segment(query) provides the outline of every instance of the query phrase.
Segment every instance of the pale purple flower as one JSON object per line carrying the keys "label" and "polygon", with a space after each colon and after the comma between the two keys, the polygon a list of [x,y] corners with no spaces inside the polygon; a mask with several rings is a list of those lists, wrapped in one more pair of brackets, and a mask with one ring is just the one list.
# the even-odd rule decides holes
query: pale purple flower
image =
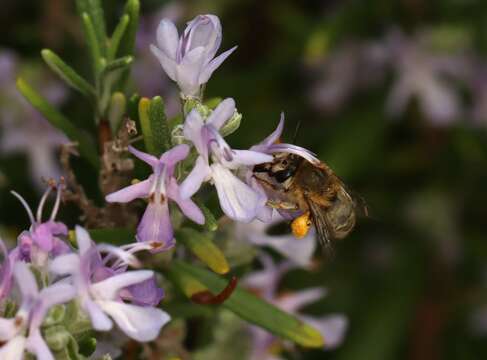
{"label": "pale purple flower", "polygon": [[317,108],[328,113],[334,113],[341,109],[346,102],[357,92],[361,91],[381,83],[384,79],[386,62],[389,58],[386,50],[382,44],[367,41],[359,42],[350,41],[326,54],[326,58],[313,66],[315,74],[318,78],[317,82],[313,85],[310,95],[312,104]]}
{"label": "pale purple flower", "polygon": [[180,1],[173,1],[163,5],[161,8],[154,13],[146,14],[141,16],[136,36],[136,55],[137,61],[133,64],[132,71],[134,75],[133,79],[138,93],[146,97],[152,97],[159,95],[164,99],[165,111],[168,118],[175,117],[180,109],[181,104],[177,88],[173,86],[170,79],[166,77],[155,76],[160,70],[161,66],[150,50],[150,45],[153,41],[154,36],[161,18],[164,18],[176,23],[180,20],[183,14],[185,6]]}
{"label": "pale purple flower", "polygon": [[69,247],[61,238],[68,236],[68,230],[65,224],[55,221],[59,208],[61,199],[62,183],[56,186],[57,191],[56,198],[52,211],[48,220],[43,222],[42,218],[43,214],[43,210],[48,197],[54,187],[50,184],[44,193],[39,203],[35,217],[27,203],[18,193],[11,191],[14,196],[17,197],[26,210],[31,223],[30,229],[21,233],[18,237],[18,244],[16,248],[13,252],[19,260],[33,263],[38,266],[42,267],[46,265],[49,256],[54,257],[70,251]]}
{"label": "pale purple flower", "polygon": [[272,156],[256,151],[231,149],[218,131],[235,113],[235,103],[233,99],[227,98],[219,104],[205,121],[196,109],[192,110],[186,118],[184,125],[184,136],[193,143],[199,155],[193,169],[181,185],[181,195],[183,199],[188,199],[197,192],[204,181],[212,181],[215,185],[223,212],[229,217],[237,221],[248,222],[255,217],[259,209],[265,205],[266,199],[265,195],[254,190],[237,177],[232,171],[243,167],[247,167],[266,162],[272,161]]}
{"label": "pale purple flower", "polygon": [[13,268],[17,257],[15,253],[13,252],[9,254],[4,242],[0,237],[0,249],[2,253],[3,260],[0,269],[0,301],[7,297],[10,293],[12,286]]}
{"label": "pale purple flower", "polygon": [[137,240],[141,242],[145,242],[153,244],[158,246],[153,246],[154,250],[161,251],[166,250],[174,246],[173,230],[169,213],[168,200],[170,199],[177,203],[183,214],[198,224],[204,224],[205,219],[201,211],[193,201],[189,198],[183,199],[180,193],[179,186],[174,176],[175,165],[186,158],[189,152],[189,146],[185,144],[181,144],[162,154],[159,159],[149,154],[139,151],[132,147],[129,147],[129,151],[134,155],[151,166],[154,173],[147,179],[136,184],[132,185],[106,196],[106,201],[111,202],[128,202],[138,198],[149,198],[149,203],[139,224],[137,231]]}
{"label": "pale purple flower", "polygon": [[397,116],[403,113],[412,99],[417,99],[420,109],[426,117],[436,125],[445,125],[450,123],[461,115],[461,103],[460,96],[454,86],[454,81],[463,81],[467,75],[468,63],[464,55],[460,54],[438,54],[429,49],[429,32],[423,32],[412,38],[408,38],[398,31],[393,31],[388,37],[386,45],[390,52],[392,67],[396,77],[387,100],[386,109],[390,115]]}
{"label": "pale purple flower", "polygon": [[[299,318],[315,327],[323,336],[325,343],[324,350],[334,349],[342,343],[348,323],[346,318],[340,314],[333,314],[320,317],[316,317],[299,313],[300,309],[321,299],[327,294],[325,288],[311,288],[292,293],[287,293],[283,295],[278,294],[277,290],[280,282],[285,273],[295,266],[288,262],[283,262],[277,266],[269,256],[263,254],[260,258],[264,269],[249,274],[244,280],[245,285],[256,291],[265,299],[279,308],[287,312],[295,315]],[[269,351],[272,344],[278,343],[278,338],[262,329],[252,326],[250,327],[253,340],[252,353],[250,359],[255,360],[261,360],[280,359]]]}
{"label": "pale purple flower", "polygon": [[50,268],[53,273],[60,275],[70,275],[82,308],[88,315],[95,330],[102,331],[110,331],[113,326],[112,319],[126,335],[138,341],[144,342],[154,340],[158,335],[162,327],[170,320],[170,316],[161,310],[150,306],[143,307],[122,302],[120,294],[122,290],[134,285],[142,283],[154,277],[154,271],[145,270],[129,271],[114,275],[97,282],[93,281],[92,270],[98,258],[97,254],[98,250],[92,241],[87,231],[81,227],[76,226],[76,236],[79,252],[60,256],[52,261]]}
{"label": "pale purple flower", "polygon": [[268,233],[270,228],[286,221],[279,213],[274,212],[270,221],[266,223],[258,220],[255,220],[248,224],[236,223],[236,234],[238,238],[249,242],[257,246],[267,246],[273,249],[297,265],[304,267],[309,266],[317,244],[314,230],[311,230],[303,239],[296,239],[294,235],[290,233],[281,235],[272,235]]}
{"label": "pale purple flower", "polygon": [[217,16],[208,14],[198,16],[188,23],[183,35],[180,38],[176,27],[168,18],[161,21],[157,30],[157,46],[151,44],[151,50],[158,59],[167,75],[178,84],[184,96],[200,96],[201,86],[207,83],[212,74],[221,64],[236,48],[236,46],[224,52],[215,58],[216,53],[220,46],[222,39],[222,31],[220,22]]}
{"label": "pale purple flower", "polygon": [[[54,360],[53,356],[42,336],[40,328],[44,318],[51,307],[57,304],[65,303],[73,299],[76,293],[74,287],[65,283],[59,283],[51,285],[39,291],[36,281],[27,264],[23,262],[17,262],[14,266],[14,276],[22,296],[22,301],[18,310],[14,318],[0,318],[0,341],[7,343],[0,348],[0,359],[17,360],[23,359],[25,350],[36,355],[37,359],[42,360]],[[25,335],[28,330],[28,336]]]}
{"label": "pale purple flower", "polygon": [[[100,252],[93,252],[91,262],[92,282],[98,282],[118,274],[124,273],[130,265],[138,267],[140,262],[132,255],[136,252],[147,250],[153,250],[153,246],[145,243],[134,243],[117,247],[106,244],[101,244],[96,247],[99,251],[108,253],[103,258]],[[164,295],[163,289],[157,286],[155,276],[140,283],[129,286],[121,290],[119,294],[122,299],[133,303],[137,305],[148,306],[157,306]]]}

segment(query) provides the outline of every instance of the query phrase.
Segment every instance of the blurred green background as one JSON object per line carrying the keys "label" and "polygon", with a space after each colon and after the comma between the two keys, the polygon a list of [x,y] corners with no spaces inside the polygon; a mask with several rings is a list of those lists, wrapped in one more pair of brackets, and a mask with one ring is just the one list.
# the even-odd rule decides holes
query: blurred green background
{"label": "blurred green background", "polygon": [[[131,86],[142,95],[174,95],[175,89],[146,49],[155,39],[155,28],[161,16],[170,16],[181,25],[200,13],[215,13],[221,18],[224,36],[222,51],[238,44],[238,50],[216,71],[208,85],[206,96],[233,97],[244,117],[241,128],[228,139],[235,148],[248,148],[274,130],[282,110],[286,115],[286,141],[291,141],[298,122],[300,128],[296,143],[317,153],[345,182],[368,202],[371,217],[360,221],[354,233],[337,245],[336,256],[315,272],[293,271],[286,278],[286,287],[293,290],[322,284],[330,290],[327,298],[307,308],[310,313],[342,312],[350,318],[349,330],[343,346],[332,352],[305,351],[302,358],[347,360],[370,359],[483,359],[487,354],[487,135],[487,2],[480,0],[418,0],[292,1],[288,0],[176,1],[142,0],[142,19],[148,33],[141,36],[136,80]],[[89,73],[89,60],[72,0],[3,0],[0,15],[1,51],[15,56],[15,69],[2,71],[0,166],[0,223],[5,233],[15,234],[28,225],[27,215],[8,191],[12,188],[24,195],[34,205],[40,195],[31,171],[32,158],[22,145],[16,151],[1,146],[8,141],[12,117],[21,122],[34,115],[23,104],[10,101],[12,81],[19,73],[42,90],[52,82],[38,52],[43,48],[51,48],[83,74]],[[86,101],[68,90],[61,103],[63,112],[83,126],[89,116]],[[124,5],[119,0],[103,1],[109,30],[113,28]],[[76,223],[77,211],[68,207],[59,217],[70,224]]]}

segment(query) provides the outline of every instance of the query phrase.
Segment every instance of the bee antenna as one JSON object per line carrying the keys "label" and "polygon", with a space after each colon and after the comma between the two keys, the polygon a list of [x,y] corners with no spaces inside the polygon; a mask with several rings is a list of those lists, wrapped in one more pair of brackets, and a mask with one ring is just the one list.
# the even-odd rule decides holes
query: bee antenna
{"label": "bee antenna", "polygon": [[294,144],[296,143],[299,133],[301,126],[301,120],[299,120],[296,126],[294,133],[293,138],[291,143]]}

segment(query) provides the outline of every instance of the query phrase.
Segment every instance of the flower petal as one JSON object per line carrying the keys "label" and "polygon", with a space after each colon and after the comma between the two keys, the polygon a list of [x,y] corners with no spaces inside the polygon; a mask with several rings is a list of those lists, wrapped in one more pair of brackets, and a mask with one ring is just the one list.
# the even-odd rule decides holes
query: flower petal
{"label": "flower petal", "polygon": [[53,235],[50,230],[49,226],[43,223],[42,223],[35,226],[32,234],[32,238],[36,244],[42,251],[47,252],[51,252],[53,245]]}
{"label": "flower petal", "polygon": [[205,180],[210,174],[211,170],[207,163],[202,156],[198,157],[192,170],[184,180],[179,187],[179,192],[182,199],[189,199],[198,191],[202,184]]}
{"label": "flower petal", "polygon": [[294,154],[299,156],[305,159],[310,162],[315,163],[320,163],[320,159],[316,158],[315,154],[308,150],[302,147],[296,145],[284,143],[281,143],[272,145],[268,148],[268,152],[277,153],[281,152]]}
{"label": "flower petal", "polygon": [[260,143],[250,148],[250,150],[258,151],[262,151],[265,152],[267,148],[271,145],[277,143],[280,138],[282,134],[284,127],[284,114],[285,113],[281,112],[280,119],[278,125],[275,130]]}
{"label": "flower petal", "polygon": [[288,312],[292,313],[296,313],[300,309],[304,307],[317,301],[326,296],[327,290],[323,288],[319,287],[315,287],[299,291],[286,296],[279,300],[279,304],[280,308]]}
{"label": "flower petal", "polygon": [[167,201],[163,203],[150,202],[147,207],[137,229],[137,240],[141,242],[156,243],[160,244],[155,251],[164,251],[174,246],[174,242],[172,225],[170,219],[169,211]]}
{"label": "flower petal", "polygon": [[229,56],[236,50],[238,46],[235,46],[230,49],[222,53],[217,57],[213,59],[210,63],[205,66],[199,77],[199,81],[202,85],[203,84],[207,83],[212,74],[224,61]]}
{"label": "flower petal", "polygon": [[93,297],[97,300],[112,300],[116,299],[120,290],[131,285],[137,284],[147,280],[154,276],[154,272],[149,270],[139,270],[135,271],[129,271],[121,274],[115,275],[99,282],[91,285],[91,292]]}
{"label": "flower petal", "polygon": [[9,341],[11,339],[19,332],[19,328],[16,326],[15,322],[15,318],[0,318],[0,341],[3,342]]}
{"label": "flower petal", "polygon": [[220,22],[218,17],[214,15],[199,15],[189,23],[185,31],[187,39],[185,52],[197,47],[204,47],[207,61],[208,62],[214,57],[221,43],[222,37],[222,31]]}
{"label": "flower petal", "polygon": [[185,138],[193,143],[196,149],[201,156],[208,162],[208,150],[207,139],[204,139],[203,134],[203,128],[204,124],[203,120],[201,116],[196,109],[193,109],[188,115],[185,120],[184,125],[183,132]]}
{"label": "flower petal", "polygon": [[248,150],[232,150],[232,161],[226,161],[223,157],[221,162],[231,169],[237,169],[242,166],[251,166],[259,164],[273,161],[273,156],[260,152]]}
{"label": "flower petal", "polygon": [[122,291],[120,295],[126,301],[132,301],[135,305],[144,306],[157,306],[163,297],[164,293],[163,289],[158,286],[154,275],[153,277],[137,284],[131,285],[124,289]]}
{"label": "flower petal", "polygon": [[232,117],[235,111],[235,102],[233,98],[227,98],[221,102],[213,111],[207,119],[205,123],[213,125],[216,130],[219,130],[224,124],[228,120]]}
{"label": "flower petal", "polygon": [[348,319],[344,316],[340,314],[333,315],[328,315],[324,317],[318,318],[307,316],[301,315],[300,319],[309,324],[315,328],[322,334],[325,344],[325,349],[332,349],[337,347],[342,344],[345,336],[348,325]]}
{"label": "flower petal", "polygon": [[2,260],[3,262],[0,268],[0,301],[9,295],[12,286],[13,266],[14,262],[9,255],[6,247],[2,239],[0,237],[0,250],[2,254]]}
{"label": "flower petal", "polygon": [[37,283],[34,276],[26,263],[22,262],[16,262],[14,265],[14,276],[23,298],[24,299],[37,297],[38,293],[38,288]]}
{"label": "flower petal", "polygon": [[172,176],[174,166],[179,162],[183,160],[188,156],[190,149],[188,145],[184,144],[179,144],[162,154],[159,161],[167,166],[168,170],[167,176]]}
{"label": "flower petal", "polygon": [[257,209],[264,204],[267,198],[262,198],[259,194],[239,179],[227,168],[219,164],[215,164],[211,166],[212,172],[212,177],[215,183],[221,207],[225,214],[231,218],[238,221],[247,222],[251,221],[256,215]]}
{"label": "flower petal", "polygon": [[189,198],[187,199],[183,199],[180,194],[179,186],[174,178],[171,178],[167,189],[167,196],[177,203],[180,208],[185,215],[192,220],[197,223],[201,225],[205,223],[205,218],[202,212],[198,206]]}
{"label": "flower petal", "polygon": [[136,149],[137,148],[131,147],[133,146],[128,146],[128,151],[141,160],[153,167],[153,168],[158,166],[160,164],[159,163],[158,159],[154,156]]}
{"label": "flower petal", "polygon": [[29,333],[29,338],[28,336],[26,347],[30,353],[36,354],[36,360],[54,360],[54,357],[51,352],[46,343],[42,337],[39,328],[34,331]]}
{"label": "flower petal", "polygon": [[75,229],[77,245],[78,245],[79,253],[81,255],[85,254],[93,245],[93,242],[87,230],[84,228],[78,225],[76,225]]}
{"label": "flower petal", "polygon": [[105,314],[99,304],[87,298],[81,303],[83,308],[86,312],[90,318],[92,326],[95,330],[102,331],[107,331],[112,330],[113,324],[109,317]]}
{"label": "flower petal", "polygon": [[200,86],[201,84],[198,82],[200,73],[204,64],[205,58],[205,49],[202,47],[198,47],[193,49],[186,53],[181,62],[176,68],[176,77],[178,85],[183,93],[188,96],[194,96],[198,95]]}
{"label": "flower petal", "polygon": [[73,274],[78,273],[80,265],[80,260],[79,255],[72,253],[71,254],[67,254],[59,256],[52,260],[49,266],[49,270],[53,273],[58,275]]}
{"label": "flower petal", "polygon": [[126,187],[108,195],[104,198],[108,202],[113,202],[124,203],[129,202],[137,198],[144,198],[149,195],[150,189],[152,184],[153,176],[148,178],[148,179]]}
{"label": "flower petal", "polygon": [[5,345],[0,348],[0,359],[11,360],[22,360],[24,357],[24,351],[26,342],[26,338],[23,336],[18,336],[9,341]]}
{"label": "flower petal", "polygon": [[178,32],[176,26],[172,22],[167,19],[162,19],[158,26],[157,31],[157,43],[159,47],[164,53],[165,55],[173,60],[176,60],[176,55],[178,47],[179,39]]}
{"label": "flower petal", "polygon": [[34,331],[40,327],[48,310],[54,305],[66,303],[71,300],[76,296],[76,289],[72,285],[63,283],[57,283],[49,286],[41,290],[39,295],[39,299],[40,303],[34,309],[31,314],[30,327],[30,332]]}
{"label": "flower petal", "polygon": [[150,45],[150,49],[153,54],[159,61],[163,69],[169,78],[174,81],[177,81],[177,64],[174,60],[170,58],[165,54],[159,48],[154,45]]}
{"label": "flower petal", "polygon": [[170,316],[166,313],[159,309],[151,307],[144,307],[112,301],[99,301],[98,303],[105,312],[110,315],[124,333],[128,336],[140,342],[145,342],[154,340],[158,335],[162,327],[170,320]]}

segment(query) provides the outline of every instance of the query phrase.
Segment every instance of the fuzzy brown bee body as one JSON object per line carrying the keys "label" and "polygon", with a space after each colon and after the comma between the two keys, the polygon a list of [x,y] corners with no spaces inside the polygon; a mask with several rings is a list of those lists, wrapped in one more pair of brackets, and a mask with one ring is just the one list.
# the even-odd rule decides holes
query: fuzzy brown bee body
{"label": "fuzzy brown bee body", "polygon": [[356,221],[356,215],[358,208],[358,204],[348,191],[343,183],[324,162],[313,163],[293,154],[283,153],[274,154],[274,162],[254,166],[254,173],[256,178],[264,187],[270,198],[269,205],[279,209],[300,211],[305,216],[310,216],[311,220],[317,231],[319,240],[327,250],[331,250],[331,241],[346,237],[354,228]]}

